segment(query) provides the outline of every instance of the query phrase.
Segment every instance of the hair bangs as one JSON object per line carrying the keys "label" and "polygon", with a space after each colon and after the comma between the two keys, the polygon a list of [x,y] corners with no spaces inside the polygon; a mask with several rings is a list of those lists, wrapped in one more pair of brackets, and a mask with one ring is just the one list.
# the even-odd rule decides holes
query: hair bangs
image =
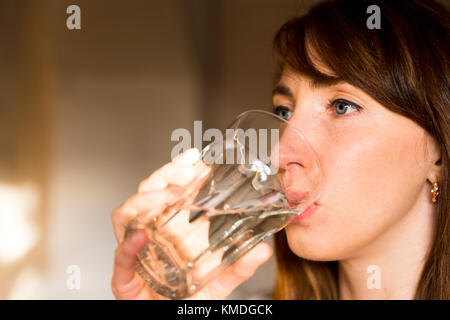
{"label": "hair bangs", "polygon": [[[278,72],[281,73],[286,66],[294,71],[306,76],[315,81],[323,83],[333,82],[337,79],[342,80],[359,87],[369,92],[373,91],[374,83],[388,76],[380,74],[381,65],[386,65],[383,58],[383,54],[375,50],[376,47],[380,48],[377,38],[377,34],[366,28],[365,16],[360,14],[362,6],[358,4],[356,9],[346,9],[349,15],[343,15],[338,3],[333,3],[313,8],[307,16],[293,19],[284,25],[277,33],[274,40],[274,50],[277,60]],[[338,10],[342,14],[337,14]]]}

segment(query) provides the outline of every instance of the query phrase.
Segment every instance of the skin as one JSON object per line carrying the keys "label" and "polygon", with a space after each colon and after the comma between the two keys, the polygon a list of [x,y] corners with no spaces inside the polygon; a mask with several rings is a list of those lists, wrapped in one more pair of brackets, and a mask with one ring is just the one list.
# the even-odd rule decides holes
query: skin
{"label": "skin", "polygon": [[[318,208],[313,215],[286,227],[289,247],[298,256],[307,259],[321,261],[339,261],[339,272],[340,294],[343,299],[412,299],[435,228],[435,211],[430,192],[433,182],[440,180],[442,167],[435,163],[440,159],[440,151],[434,140],[420,127],[411,120],[390,111],[361,90],[347,83],[339,83],[331,86],[315,85],[307,78],[286,68],[278,85],[288,90],[276,90],[273,99],[274,107],[283,106],[292,112],[289,122],[298,128],[313,146],[322,168],[323,189],[317,203]],[[135,272],[136,253],[143,248],[146,239],[144,233],[137,233],[122,241],[124,229],[128,221],[140,211],[149,210],[156,216],[167,204],[170,195],[166,187],[170,184],[187,185],[203,168],[192,166],[188,155],[184,154],[158,170],[140,184],[138,192],[112,213],[112,221],[115,234],[119,244],[115,254],[114,269],[111,285],[116,299],[158,299],[162,298],[150,290]],[[265,243],[261,243],[192,299],[224,299],[241,283],[253,275],[256,269],[271,256],[271,248]],[[291,152],[284,154],[280,146],[280,166],[287,170],[309,164],[302,156],[301,146],[294,140],[290,142],[289,150],[297,148],[299,152]],[[381,289],[368,289],[368,267],[375,265],[381,278]],[[337,99],[344,99],[361,106],[361,111],[349,106],[343,114],[338,114],[336,106],[329,103]],[[326,74],[333,74],[317,60],[317,68]],[[293,169],[291,177],[294,181],[297,170]]]}
{"label": "skin", "polygon": [[[198,156],[195,149],[190,149],[178,156],[171,162],[159,169],[139,184],[138,192],[113,211],[111,217],[115,235],[119,245],[115,252],[113,275],[111,281],[112,292],[117,299],[161,300],[165,298],[152,291],[135,272],[136,260],[136,254],[146,245],[146,234],[140,230],[124,238],[125,228],[128,222],[140,212],[144,211],[156,216],[169,204],[174,200],[170,192],[170,187],[192,185],[192,178],[205,173],[207,169],[203,163],[195,163]],[[213,281],[202,290],[189,299],[224,299],[238,286],[253,275],[257,268],[269,259],[272,253],[271,247],[265,243],[260,243],[232,266],[222,273],[219,278]]]}
{"label": "skin", "polygon": [[[306,259],[320,261],[339,261],[339,280],[342,299],[412,299],[435,228],[434,206],[431,201],[431,183],[440,177],[440,166],[435,164],[440,157],[439,149],[433,139],[419,126],[409,119],[388,110],[361,90],[347,83],[341,83],[330,86],[313,86],[311,80],[286,69],[278,85],[288,90],[276,90],[273,99],[274,106],[283,106],[292,111],[289,122],[300,129],[314,148],[323,170],[324,186],[320,197],[317,201],[318,208],[312,216],[287,226],[286,232],[290,249],[298,256]],[[381,288],[370,290],[367,285],[368,278],[367,267],[375,265],[381,277]],[[300,150],[283,159],[282,167],[291,164],[303,165]],[[350,105],[345,109],[338,109],[329,102],[336,99],[345,99],[362,107],[360,111]],[[322,67],[322,72],[332,74],[328,69]]]}

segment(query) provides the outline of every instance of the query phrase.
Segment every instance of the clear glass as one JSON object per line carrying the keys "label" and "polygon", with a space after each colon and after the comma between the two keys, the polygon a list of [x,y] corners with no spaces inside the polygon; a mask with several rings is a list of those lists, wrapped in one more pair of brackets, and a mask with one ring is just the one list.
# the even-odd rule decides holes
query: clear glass
{"label": "clear glass", "polygon": [[[231,125],[203,149],[201,160],[208,168],[186,187],[172,186],[171,192],[175,201],[156,217],[141,213],[127,225],[127,233],[140,228],[145,230],[149,240],[145,247],[138,255],[137,272],[155,292],[172,299],[180,299],[193,295],[260,242],[282,229],[294,218],[301,213],[318,198],[323,180],[319,162],[312,148],[299,130],[275,114],[259,110],[251,110],[240,114]],[[296,161],[297,165],[292,166],[288,161]],[[286,193],[294,196],[287,197]]]}

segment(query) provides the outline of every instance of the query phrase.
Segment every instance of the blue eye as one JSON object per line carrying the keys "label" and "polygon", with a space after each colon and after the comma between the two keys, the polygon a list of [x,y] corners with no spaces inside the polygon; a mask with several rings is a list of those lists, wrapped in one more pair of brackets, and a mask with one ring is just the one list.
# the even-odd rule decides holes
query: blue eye
{"label": "blue eye", "polygon": [[292,111],[287,107],[282,106],[278,106],[274,108],[274,113],[280,117],[286,120],[288,120],[290,119],[292,115]]}
{"label": "blue eye", "polygon": [[331,102],[330,103],[330,107],[335,109],[334,110],[337,115],[343,115],[351,113],[355,111],[360,111],[362,108],[356,104],[346,100],[342,99],[338,99]]}

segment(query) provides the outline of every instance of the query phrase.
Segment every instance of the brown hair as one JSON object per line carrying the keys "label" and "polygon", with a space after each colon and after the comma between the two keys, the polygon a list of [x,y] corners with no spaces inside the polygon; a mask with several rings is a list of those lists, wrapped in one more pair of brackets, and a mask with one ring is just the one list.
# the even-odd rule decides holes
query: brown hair
{"label": "brown hair", "polygon": [[[312,49],[337,77],[363,90],[387,108],[416,122],[430,134],[441,147],[442,156],[438,163],[443,166],[439,197],[436,205],[437,229],[416,290],[415,299],[450,299],[449,212],[450,181],[449,177],[450,155],[450,133],[449,40],[450,19],[447,9],[432,0],[411,1],[403,0],[338,0],[321,3],[311,9],[305,16],[293,19],[284,24],[275,36],[274,46],[280,74],[285,66],[317,81],[327,82],[336,78],[322,73],[315,68],[307,49]],[[339,294],[337,262],[320,262],[308,261],[297,256],[289,249],[284,230],[275,235],[275,248],[277,264],[277,279],[274,295],[274,299],[339,299]],[[381,12],[381,29],[370,29],[365,25],[369,15],[365,12],[370,5],[378,5]]]}

